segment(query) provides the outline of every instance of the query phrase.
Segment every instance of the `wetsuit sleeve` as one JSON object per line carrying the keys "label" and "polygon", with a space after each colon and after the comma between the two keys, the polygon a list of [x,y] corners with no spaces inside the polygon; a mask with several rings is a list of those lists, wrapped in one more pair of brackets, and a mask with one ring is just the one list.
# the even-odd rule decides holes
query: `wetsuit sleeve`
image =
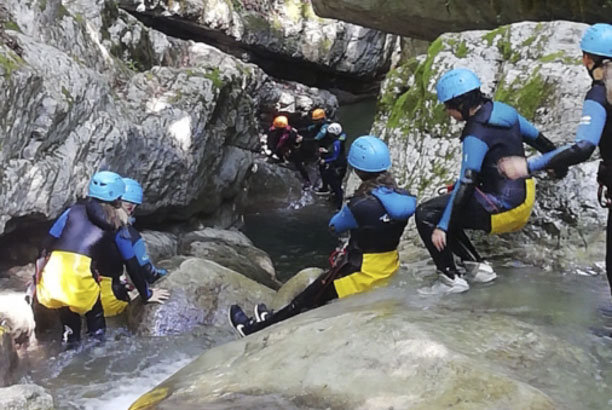
{"label": "wetsuit sleeve", "polygon": [[605,95],[602,96],[600,91],[596,89],[592,89],[587,96],[583,106],[582,116],[574,144],[568,144],[543,155],[533,158],[528,161],[528,166],[531,173],[546,168],[557,168],[566,167],[586,161],[592,154],[599,143],[604,128],[607,120],[607,114],[601,98],[605,99]]}
{"label": "wetsuit sleeve", "polygon": [[451,195],[441,219],[436,227],[447,232],[453,218],[453,214],[460,210],[471,196],[477,180],[477,175],[481,170],[482,164],[485,156],[488,151],[488,147],[486,143],[479,139],[473,136],[467,136],[463,141],[462,148],[463,156],[460,177]]}
{"label": "wetsuit sleeve", "polygon": [[323,124],[319,130],[319,132],[315,135],[314,140],[320,140],[324,138],[327,132],[328,124]]}
{"label": "wetsuit sleeve", "polygon": [[325,163],[329,163],[337,160],[339,157],[341,150],[341,142],[337,139],[332,145],[332,152],[327,155],[324,160]]}
{"label": "wetsuit sleeve", "polygon": [[348,206],[344,205],[341,210],[336,213],[330,220],[329,225],[330,230],[334,233],[342,233],[352,229],[355,229],[359,226],[353,214]]}
{"label": "wetsuit sleeve", "polygon": [[39,256],[45,256],[50,249],[52,249],[54,241],[59,238],[60,238],[62,234],[67,221],[70,208],[63,212],[60,216],[54,223],[43,240],[41,246],[41,252]]}
{"label": "wetsuit sleeve", "polygon": [[147,301],[151,297],[152,293],[148,286],[145,277],[146,273],[144,268],[139,264],[137,255],[132,242],[132,238],[127,228],[123,228],[118,231],[115,238],[115,242],[125,265],[128,273],[140,295],[143,301]]}
{"label": "wetsuit sleeve", "polygon": [[538,151],[542,153],[546,153],[551,151],[556,148],[554,144],[540,132],[534,125],[519,114],[518,114],[520,130],[523,141]]}

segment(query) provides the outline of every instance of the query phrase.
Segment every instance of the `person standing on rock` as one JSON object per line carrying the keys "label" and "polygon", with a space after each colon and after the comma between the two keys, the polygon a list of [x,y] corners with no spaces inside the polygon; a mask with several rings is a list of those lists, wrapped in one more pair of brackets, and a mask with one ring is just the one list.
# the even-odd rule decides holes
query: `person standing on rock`
{"label": "person standing on rock", "polygon": [[286,160],[292,163],[299,172],[302,179],[304,188],[310,188],[311,182],[308,173],[305,167],[304,160],[300,147],[302,139],[297,130],[289,125],[287,116],[278,116],[273,120],[273,124],[268,131],[267,136],[267,145],[271,152],[271,158],[277,158],[276,161],[282,162]]}
{"label": "person standing on rock", "polygon": [[86,317],[88,334],[96,338],[103,338],[106,326],[100,296],[100,288],[98,281],[100,274],[109,274],[122,268],[121,259],[114,240],[115,234],[127,216],[120,208],[119,198],[125,192],[125,184],[118,174],[108,171],[102,171],[95,174],[89,183],[86,201],[76,203],[63,213],[54,224],[43,242],[41,257],[44,263],[37,262],[38,266],[44,266],[36,276],[36,298],[41,305],[51,309],[59,309],[63,330],[63,341],[72,346],[81,340],[81,315]]}
{"label": "person standing on rock", "polygon": [[[531,173],[544,169],[562,169],[588,160],[599,145],[602,160],[600,164],[597,179],[600,186],[598,194],[600,203],[605,207],[610,208],[612,204],[610,193],[612,186],[612,25],[600,23],[591,26],[586,30],[581,40],[580,46],[583,52],[582,61],[590,76],[593,81],[590,89],[587,93],[584,101],[581,120],[578,127],[574,143],[566,145],[548,153],[534,158],[530,158],[528,162],[528,168]],[[612,290],[612,210],[608,215],[606,244],[606,270],[611,292]]]}
{"label": "person standing on rock", "polygon": [[[515,174],[526,172],[526,165],[523,141],[542,152],[554,151],[555,146],[513,108],[505,104],[485,98],[480,91],[481,82],[471,70],[458,68],[445,73],[438,82],[436,88],[439,101],[445,104],[448,114],[456,120],[467,122],[460,138],[462,145],[462,164],[459,178],[450,193],[429,200],[418,207],[416,213],[417,229],[439,272],[439,280],[431,289],[420,293],[459,293],[469,290],[468,284],[456,267],[453,253],[460,257],[473,277],[473,282],[490,282],[496,278],[496,274],[488,263],[480,257],[466,235],[463,229],[474,229],[493,234],[515,231],[522,228],[530,216],[535,196],[534,181],[530,178],[515,178]],[[517,162],[521,169],[515,170]]]}
{"label": "person standing on rock", "polygon": [[304,132],[309,136],[316,141],[318,141],[324,138],[327,131],[327,127],[332,123],[327,117],[325,110],[321,108],[317,108],[312,111],[311,118],[313,123],[305,128],[298,131]]}
{"label": "person standing on rock", "polygon": [[350,239],[344,253],[336,259],[332,268],[320,276],[286,306],[277,312],[271,312],[262,304],[255,305],[254,319],[248,317],[239,305],[232,305],[228,313],[230,323],[240,336],[247,335],[311,309],[319,307],[332,300],[360,293],[384,284],[399,268],[400,264],[397,246],[410,216],[415,212],[416,198],[398,187],[388,170],[391,164],[388,148],[383,141],[373,136],[363,136],[356,139],[349,150],[348,161],[362,181],[354,195],[343,208],[330,219],[329,227],[333,233],[338,234],[350,231]]}
{"label": "person standing on rock", "polygon": [[343,195],[342,184],[347,168],[347,163],[345,147],[346,135],[342,130],[342,126],[338,123],[331,123],[327,129],[326,135],[319,143],[319,156],[320,154],[319,167],[322,184],[319,188],[315,190],[315,194],[320,195],[326,195],[330,194],[329,187],[333,193],[335,206],[338,210],[342,207]]}
{"label": "person standing on rock", "polygon": [[[143,189],[137,181],[129,178],[122,178],[126,188],[120,199],[121,207],[126,213],[128,217],[127,222],[118,231],[115,236],[115,242],[132,283],[138,292],[143,302],[163,304],[168,298],[168,291],[164,289],[151,289],[148,285],[154,282],[167,274],[167,270],[156,268],[149,259],[144,241],[139,233],[132,225],[131,216],[137,206],[143,203]],[[104,273],[100,275],[101,300],[105,317],[111,317],[123,313],[131,299],[129,293],[129,287],[121,278],[123,271],[122,266],[120,270],[113,271],[111,275]]]}

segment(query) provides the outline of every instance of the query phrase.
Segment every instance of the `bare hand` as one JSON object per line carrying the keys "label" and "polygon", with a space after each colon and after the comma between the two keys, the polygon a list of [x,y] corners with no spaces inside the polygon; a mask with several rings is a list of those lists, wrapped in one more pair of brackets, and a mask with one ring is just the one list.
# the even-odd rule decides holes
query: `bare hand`
{"label": "bare hand", "polygon": [[157,288],[153,288],[151,297],[147,300],[147,303],[155,303],[164,304],[167,299],[169,298],[170,294],[168,290],[164,289]]}
{"label": "bare hand", "polygon": [[296,140],[297,143],[300,143],[303,139],[303,137],[301,135],[297,135]]}
{"label": "bare hand", "polygon": [[323,147],[319,147],[318,152],[321,153],[328,153],[328,150],[327,149]]}
{"label": "bare hand", "polygon": [[529,173],[528,171],[527,162],[525,158],[520,156],[503,157],[498,161],[497,165],[499,172],[507,178],[511,180],[528,177]]}
{"label": "bare hand", "polygon": [[434,245],[439,252],[443,251],[446,245],[446,232],[438,228],[435,228],[432,234],[432,238],[431,238]]}

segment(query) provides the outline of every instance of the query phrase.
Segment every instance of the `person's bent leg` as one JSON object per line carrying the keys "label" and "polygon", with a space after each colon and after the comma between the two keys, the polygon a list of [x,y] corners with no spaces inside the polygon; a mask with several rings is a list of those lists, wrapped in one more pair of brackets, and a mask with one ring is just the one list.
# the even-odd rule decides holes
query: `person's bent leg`
{"label": "person's bent leg", "polygon": [[87,325],[88,334],[95,338],[102,339],[105,333],[106,326],[102,304],[100,298],[93,307],[90,311],[85,314]]}
{"label": "person's bent leg", "polygon": [[338,298],[338,295],[333,284],[333,280],[338,276],[336,271],[328,271],[321,275],[292,300],[289,304],[280,310],[269,315],[265,321],[249,324],[244,332],[248,334],[253,333],[263,329],[271,325],[285,320],[303,312],[309,310],[319,307],[332,300]]}
{"label": "person's bent leg", "polygon": [[72,312],[68,307],[64,307],[59,309],[61,324],[62,322],[62,341],[68,344],[68,346],[73,346],[79,342],[81,338],[81,318],[79,314]]}
{"label": "person's bent leg", "polygon": [[432,241],[432,234],[441,218],[447,203],[450,198],[450,194],[445,195],[433,198],[419,205],[416,210],[416,221],[417,229],[422,240],[429,252],[438,270],[453,278],[456,272],[456,267],[453,258],[452,252],[449,245],[454,239],[447,232],[447,245],[442,251],[438,251]]}
{"label": "person's bent leg", "polygon": [[334,203],[337,209],[340,209],[342,205],[343,197],[342,184],[342,180],[334,168],[330,167],[326,172],[328,175],[327,179],[328,179],[330,187],[334,196]]}

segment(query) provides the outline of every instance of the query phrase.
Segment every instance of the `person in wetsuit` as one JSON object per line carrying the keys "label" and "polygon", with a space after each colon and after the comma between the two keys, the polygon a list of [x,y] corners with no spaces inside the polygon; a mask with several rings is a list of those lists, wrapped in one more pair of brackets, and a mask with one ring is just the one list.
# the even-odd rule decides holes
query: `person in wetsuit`
{"label": "person in wetsuit", "polygon": [[35,279],[36,287],[36,298],[40,304],[50,309],[59,309],[63,328],[63,341],[73,345],[81,339],[81,315],[86,317],[88,334],[100,338],[104,335],[106,326],[100,296],[99,276],[111,274],[122,268],[120,256],[114,241],[115,232],[122,224],[118,200],[125,190],[125,184],[118,174],[108,171],[103,171],[95,174],[89,182],[87,199],[72,206],[57,219],[42,244],[41,259],[45,259],[44,266]]}
{"label": "person in wetsuit", "polygon": [[327,117],[325,110],[321,108],[318,108],[313,110],[311,114],[312,124],[311,124],[303,129],[299,129],[300,133],[304,133],[310,138],[316,141],[323,139],[326,135],[327,129],[331,122]]}
{"label": "person in wetsuit", "polygon": [[342,182],[347,170],[347,163],[345,149],[346,134],[342,130],[340,123],[331,123],[327,129],[326,135],[319,141],[319,152],[320,154],[319,167],[322,182],[322,186],[315,190],[315,194],[320,195],[329,194],[329,186],[333,192],[335,205],[338,210],[342,207],[343,196]]}
{"label": "person in wetsuit", "polygon": [[[139,233],[133,226],[131,222],[131,216],[137,205],[142,204],[143,196],[143,190],[138,182],[129,178],[122,178],[126,188],[120,199],[122,208],[128,216],[128,222],[122,225],[115,235],[115,241],[123,263],[132,282],[143,302],[163,304],[168,297],[168,292],[164,289],[151,289],[148,285],[167,274],[166,270],[156,268],[149,259],[144,241]],[[101,300],[105,317],[111,317],[122,313],[127,307],[131,299],[129,293],[129,285],[122,280],[123,266],[120,270],[114,270],[112,275],[102,274],[100,278]]]}
{"label": "person in wetsuit", "polygon": [[272,127],[268,130],[267,137],[267,145],[271,152],[271,158],[277,157],[277,161],[282,162],[286,160],[293,164],[298,171],[302,179],[304,188],[308,188],[311,184],[309,176],[305,166],[303,154],[300,145],[302,139],[297,130],[289,125],[287,116],[278,116],[274,119]]}
{"label": "person in wetsuit", "polygon": [[439,272],[439,281],[431,289],[436,293],[459,293],[469,290],[469,285],[456,268],[453,253],[471,265],[474,281],[487,282],[496,279],[495,271],[478,255],[463,229],[475,229],[490,233],[500,233],[514,231],[522,228],[529,218],[535,198],[534,181],[530,178],[509,179],[504,172],[505,161],[512,159],[520,161],[526,169],[523,141],[542,152],[551,151],[556,147],[513,108],[505,104],[485,98],[480,91],[480,79],[469,69],[458,68],[445,73],[437,83],[437,93],[439,101],[445,104],[448,113],[456,120],[467,122],[460,138],[462,145],[462,163],[460,175],[451,193],[434,198],[420,205],[416,212],[417,229]]}
{"label": "person in wetsuit", "polygon": [[[593,81],[590,89],[587,93],[584,100],[581,120],[577,130],[574,143],[568,144],[546,154],[529,159],[528,166],[530,172],[534,172],[544,169],[566,169],[571,166],[588,160],[599,145],[601,160],[598,175],[598,182],[600,186],[600,201],[603,206],[610,208],[611,202],[609,194],[612,187],[612,25],[599,23],[591,26],[585,31],[580,44],[583,54],[583,63]],[[612,214],[610,210],[608,216],[606,242],[606,271],[609,284],[612,292]]]}
{"label": "person in wetsuit", "polygon": [[286,306],[273,314],[262,303],[255,306],[255,319],[250,319],[238,305],[232,305],[228,313],[230,323],[242,337],[308,310],[319,307],[332,300],[363,292],[385,283],[399,268],[400,263],[397,247],[409,217],[415,212],[416,198],[404,190],[398,188],[391,174],[387,172],[391,164],[388,148],[382,140],[372,136],[363,136],[355,140],[349,151],[348,162],[355,170],[362,182],[355,194],[343,208],[330,219],[329,226],[334,235],[350,231],[350,238],[344,255],[337,259],[333,267],[319,277]]}

